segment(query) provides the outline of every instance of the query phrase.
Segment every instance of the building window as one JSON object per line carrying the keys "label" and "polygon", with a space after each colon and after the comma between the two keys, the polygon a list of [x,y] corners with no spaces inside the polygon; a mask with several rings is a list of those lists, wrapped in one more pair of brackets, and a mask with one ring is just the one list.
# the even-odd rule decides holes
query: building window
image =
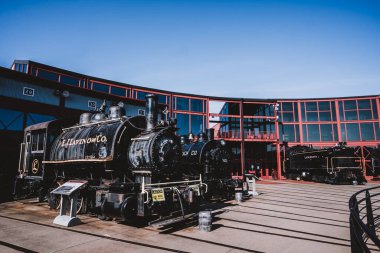
{"label": "building window", "polygon": [[293,110],[293,103],[291,102],[282,102],[281,105],[281,111],[283,111],[292,112]]}
{"label": "building window", "polygon": [[293,113],[283,112],[282,121],[285,122],[294,122],[294,120]]}
{"label": "building window", "polygon": [[356,100],[346,100],[348,101],[344,101],[344,109],[347,110],[355,110],[357,109]]}
{"label": "building window", "polygon": [[307,112],[307,121],[310,122],[317,122],[318,120],[318,113],[316,112]]}
{"label": "building window", "polygon": [[339,116],[341,121],[345,120],[344,119],[344,116],[343,103],[342,101],[339,101]]}
{"label": "building window", "polygon": [[352,120],[356,120],[358,119],[357,115],[357,111],[355,110],[353,111],[345,111],[345,120],[347,121]]}
{"label": "building window", "polygon": [[38,69],[38,77],[49,80],[53,81],[58,82],[59,78],[59,75],[56,73],[55,73],[41,69]]}
{"label": "building window", "polygon": [[27,64],[23,64],[15,63],[12,69],[19,72],[26,73],[27,73],[27,69],[28,65]]}
{"label": "building window", "polygon": [[177,97],[176,100],[176,110],[180,110],[187,111],[189,110],[189,99],[187,98]]}
{"label": "building window", "polygon": [[331,101],[322,101],[318,102],[301,102],[301,108],[302,120],[305,122],[310,122],[329,121],[334,121],[336,120],[335,113],[335,103]]}
{"label": "building window", "polygon": [[158,102],[161,104],[169,104],[169,98],[167,102],[167,96],[163,95],[157,95],[158,97]]}
{"label": "building window", "polygon": [[334,141],[338,141],[339,139],[337,127],[337,124],[333,124],[334,139]]}
{"label": "building window", "polygon": [[331,141],[335,140],[333,138],[333,132],[332,125],[330,124],[322,124],[320,125],[321,135],[321,141]]}
{"label": "building window", "polygon": [[109,93],[109,86],[107,85],[95,82],[92,82],[92,90],[106,93]]}
{"label": "building window", "polygon": [[199,115],[191,115],[191,131],[193,134],[197,134],[203,132],[203,116]]}
{"label": "building window", "polygon": [[319,120],[322,121],[331,121],[331,113],[329,112],[319,112]]}
{"label": "building window", "polygon": [[111,94],[118,96],[125,97],[126,97],[126,89],[118,87],[115,87],[111,86]]}
{"label": "building window", "polygon": [[320,140],[320,136],[319,125],[315,124],[309,124],[308,126],[307,124],[308,132],[308,141],[311,142],[319,142]]}
{"label": "building window", "polygon": [[148,93],[140,91],[136,91],[137,94],[136,97],[138,100],[141,100],[145,101],[146,97],[146,96]]}
{"label": "building window", "polygon": [[0,129],[3,130],[22,131],[23,129],[23,125],[24,113],[19,111],[4,109],[0,109]]}
{"label": "building window", "polygon": [[378,119],[378,112],[376,103],[376,99],[372,99],[372,105],[373,117],[374,119]]}
{"label": "building window", "polygon": [[330,103],[329,101],[325,101],[323,102],[318,102],[318,105],[319,111],[330,111]]}
{"label": "building window", "polygon": [[283,141],[294,142],[296,141],[296,134],[293,123],[290,125],[283,125]]}
{"label": "building window", "polygon": [[362,120],[370,120],[374,117],[372,117],[372,113],[371,110],[359,110],[359,119]]}
{"label": "building window", "polygon": [[63,75],[61,75],[60,82],[64,84],[78,87],[80,82],[80,79],[74,77]]}
{"label": "building window", "polygon": [[362,141],[368,141],[375,140],[374,130],[373,123],[362,123],[360,124],[361,132]]}
{"label": "building window", "polygon": [[189,132],[189,115],[185,114],[181,114],[177,113],[176,115],[177,121],[177,127],[180,129],[177,132],[177,134],[182,135],[187,135]]}
{"label": "building window", "polygon": [[366,100],[358,100],[358,108],[361,109],[371,109],[371,104],[369,99],[364,99]]}
{"label": "building window", "polygon": [[191,105],[191,111],[196,112],[201,112],[205,111],[203,109],[203,104],[202,100],[194,99],[190,99]]}
{"label": "building window", "polygon": [[357,123],[347,123],[346,126],[347,141],[360,141],[360,138],[359,127]]}

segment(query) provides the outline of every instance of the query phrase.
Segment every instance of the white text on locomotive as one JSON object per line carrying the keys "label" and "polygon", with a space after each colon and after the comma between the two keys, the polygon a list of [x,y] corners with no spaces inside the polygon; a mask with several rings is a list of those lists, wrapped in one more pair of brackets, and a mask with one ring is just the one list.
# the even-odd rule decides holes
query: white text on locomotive
{"label": "white text on locomotive", "polygon": [[107,141],[107,140],[106,136],[101,135],[97,135],[96,137],[91,138],[91,137],[83,139],[75,139],[69,138],[71,139],[65,139],[61,140],[60,145],[61,146],[67,146],[80,145],[94,143],[100,143],[98,142],[106,143]]}

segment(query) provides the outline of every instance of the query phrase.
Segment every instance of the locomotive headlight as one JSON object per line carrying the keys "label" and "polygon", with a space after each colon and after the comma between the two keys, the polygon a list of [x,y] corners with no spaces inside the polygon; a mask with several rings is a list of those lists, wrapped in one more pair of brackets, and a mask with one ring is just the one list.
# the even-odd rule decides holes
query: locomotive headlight
{"label": "locomotive headlight", "polygon": [[220,140],[220,144],[223,146],[227,145],[226,144],[225,140]]}

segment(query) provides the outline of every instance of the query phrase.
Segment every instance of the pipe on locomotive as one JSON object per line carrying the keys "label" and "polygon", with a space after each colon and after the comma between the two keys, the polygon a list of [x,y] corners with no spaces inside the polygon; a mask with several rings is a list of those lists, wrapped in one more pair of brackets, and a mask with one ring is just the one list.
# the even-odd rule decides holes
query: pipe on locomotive
{"label": "pipe on locomotive", "polygon": [[146,130],[148,131],[152,131],[154,128],[156,124],[158,117],[158,108],[157,110],[158,99],[156,95],[152,94],[148,94],[147,96],[146,94],[146,116],[147,126]]}
{"label": "pipe on locomotive", "polygon": [[206,134],[209,141],[214,140],[214,129],[212,128],[208,128],[210,129],[206,129]]}

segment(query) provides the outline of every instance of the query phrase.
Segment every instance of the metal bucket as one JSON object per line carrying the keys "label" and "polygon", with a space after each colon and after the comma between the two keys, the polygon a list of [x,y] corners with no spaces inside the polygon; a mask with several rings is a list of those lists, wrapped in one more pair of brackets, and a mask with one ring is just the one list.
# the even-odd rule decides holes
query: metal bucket
{"label": "metal bucket", "polygon": [[199,229],[201,231],[206,232],[210,232],[212,227],[212,214],[211,210],[208,210],[204,211],[200,211],[198,215]]}
{"label": "metal bucket", "polygon": [[239,203],[241,203],[243,200],[243,193],[241,192],[236,192],[235,195],[235,201]]}

